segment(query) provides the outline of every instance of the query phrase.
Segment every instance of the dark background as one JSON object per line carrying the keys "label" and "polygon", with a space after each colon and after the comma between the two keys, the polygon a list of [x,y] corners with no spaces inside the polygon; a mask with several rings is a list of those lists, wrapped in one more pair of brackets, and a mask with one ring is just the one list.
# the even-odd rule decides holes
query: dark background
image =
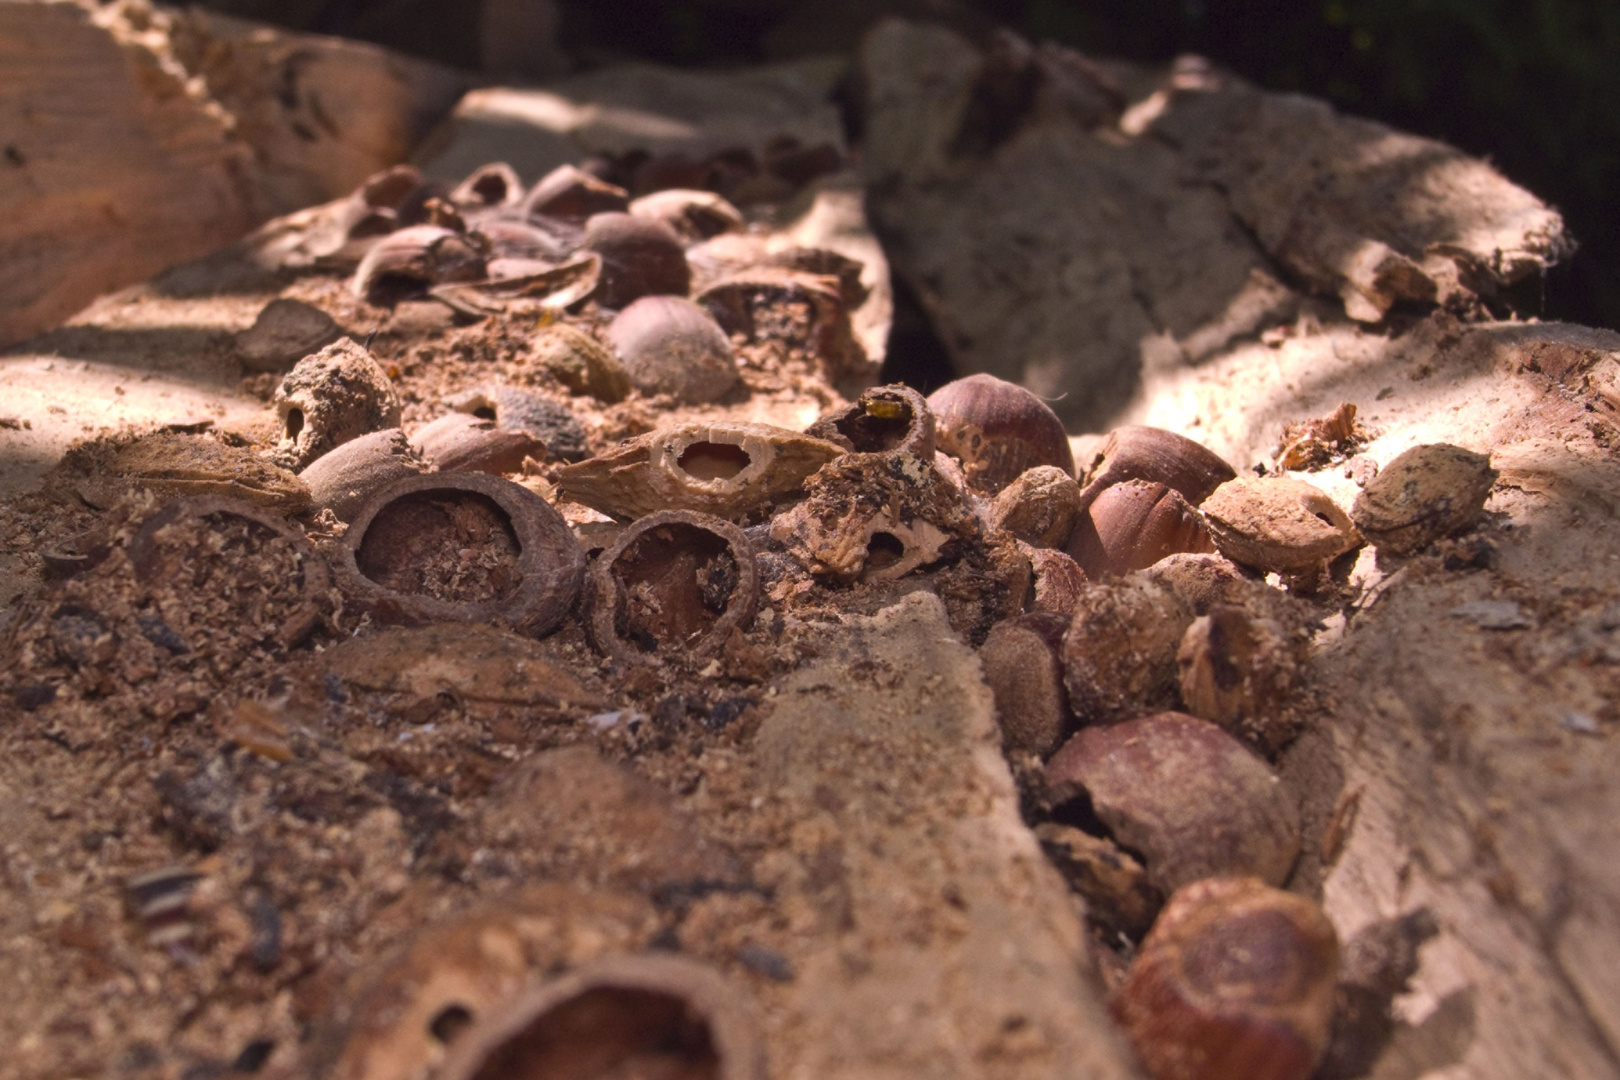
{"label": "dark background", "polygon": [[[816,0],[553,0],[561,49],[577,69],[635,57],[688,66],[723,67],[852,47],[866,27],[886,13],[944,21],[975,37],[1003,24],[1036,41],[1050,38],[1094,54],[1160,63],[1184,52],[1197,52],[1268,88],[1301,91],[1329,99],[1345,111],[1380,119],[1406,131],[1437,137],[1493,161],[1502,172],[1560,209],[1582,249],[1547,277],[1544,316],[1620,329],[1620,213],[1612,196],[1620,177],[1620,0]],[[470,70],[481,68],[478,5],[438,0],[218,0],[207,5],[286,25],[362,38]],[[510,6],[525,0],[485,0]]]}

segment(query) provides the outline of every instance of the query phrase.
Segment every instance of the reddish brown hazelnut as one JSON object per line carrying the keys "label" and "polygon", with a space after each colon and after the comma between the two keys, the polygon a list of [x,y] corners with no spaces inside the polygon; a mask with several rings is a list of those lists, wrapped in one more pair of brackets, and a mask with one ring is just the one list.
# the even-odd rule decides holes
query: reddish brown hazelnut
{"label": "reddish brown hazelnut", "polygon": [[1091,578],[1115,576],[1149,567],[1170,554],[1212,552],[1213,544],[1197,513],[1178,492],[1162,483],[1131,479],[1100,491],[1080,515],[1065,550]]}
{"label": "reddish brown hazelnut", "polygon": [[357,437],[324,454],[303,470],[299,476],[309,487],[316,509],[329,509],[341,520],[348,521],[367,499],[397,480],[423,472],[426,468],[400,428],[390,428]]}
{"label": "reddish brown hazelnut", "polygon": [[1072,708],[1081,723],[1112,723],[1158,709],[1174,707],[1178,700],[1175,652],[1192,617],[1168,590],[1151,582],[1132,577],[1103,583],[1089,582],[1080,589],[1063,647],[1064,674]]}
{"label": "reddish brown hazelnut", "polygon": [[411,438],[411,446],[441,472],[482,472],[496,474],[517,472],[526,458],[544,459],[546,444],[523,430],[499,427],[495,421],[460,412],[453,412],[440,417],[419,429]]}
{"label": "reddish brown hazelnut", "polygon": [[611,309],[622,308],[643,296],[658,295],[686,296],[690,286],[690,273],[680,238],[664,223],[619,212],[596,214],[586,221],[584,247],[600,255],[602,264],[595,297],[602,306]]}
{"label": "reddish brown hazelnut", "polygon": [[1199,506],[1217,487],[1236,476],[1232,467],[1217,455],[1196,442],[1166,430],[1138,425],[1129,425],[1112,430],[1083,469],[1081,479],[1086,505],[1107,488],[1131,480],[1142,480],[1164,484],[1177,492],[1192,506]]}
{"label": "reddish brown hazelnut", "polygon": [[1002,731],[1004,748],[1010,751],[1026,751],[1044,757],[1057,748],[1074,724],[1068,705],[1059,656],[1062,639],[1069,622],[1068,615],[1052,612],[1036,612],[1004,620],[991,629],[978,653],[995,700],[997,718]]}
{"label": "reddish brown hazelnut", "polygon": [[927,398],[935,415],[939,448],[961,460],[970,485],[982,492],[997,493],[1028,469],[1041,465],[1055,466],[1072,477],[1075,463],[1062,422],[1045,402],[1022,387],[987,374],[976,374],[945,385]]}
{"label": "reddish brown hazelnut", "polygon": [[1173,895],[1149,933],[1125,981],[1111,1000],[1111,1009],[1153,1080],[1307,1080],[1325,1051],[1331,1022],[1340,957],[1335,929],[1318,906],[1307,899],[1269,887],[1254,878],[1214,878],[1189,885]]}
{"label": "reddish brown hazelnut", "polygon": [[684,298],[649,295],[629,305],[608,325],[607,336],[631,384],[644,395],[668,394],[681,404],[709,403],[725,395],[740,380],[730,341],[708,313]]}
{"label": "reddish brown hazelnut", "polygon": [[596,214],[626,210],[629,200],[626,191],[572,165],[561,165],[537,181],[524,200],[524,209],[528,214],[574,221],[583,221]]}
{"label": "reddish brown hazelnut", "polygon": [[1092,812],[1116,842],[1143,857],[1151,882],[1166,894],[1197,879],[1221,874],[1247,874],[1277,885],[1285,879],[1299,852],[1299,814],[1275,772],[1259,757],[1212,723],[1181,713],[1167,711],[1104,727],[1083,728],[1054,755],[1046,768],[1047,796],[1056,808],[1084,796]]}

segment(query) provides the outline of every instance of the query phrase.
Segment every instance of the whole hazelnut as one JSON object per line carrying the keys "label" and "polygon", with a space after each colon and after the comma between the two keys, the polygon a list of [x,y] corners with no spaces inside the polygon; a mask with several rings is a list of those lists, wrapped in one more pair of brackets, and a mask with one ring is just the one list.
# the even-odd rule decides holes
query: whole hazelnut
{"label": "whole hazelnut", "polygon": [[699,404],[718,400],[740,380],[730,340],[706,311],[683,298],[668,296],[647,296],[629,305],[614,318],[605,332],[632,385],[645,395],[668,394],[681,404]]}
{"label": "whole hazelnut", "polygon": [[938,447],[961,460],[969,482],[976,490],[991,494],[999,492],[1028,469],[1041,465],[1053,466],[1072,476],[1074,472],[1073,456],[1061,421],[1047,404],[1025,388],[987,374],[976,374],[947,384],[928,397],[928,403],[935,415]]}
{"label": "whole hazelnut", "polygon": [[1167,589],[1136,577],[1102,583],[1089,582],[1081,588],[1073,609],[1073,618],[1064,640],[1062,657],[1071,706],[1081,723],[1113,723],[1160,708],[1173,707],[1177,701],[1176,651],[1192,616]]}
{"label": "whole hazelnut", "polygon": [[1167,430],[1139,425],[1129,425],[1112,430],[1085,467],[1080,478],[1087,503],[1108,487],[1132,480],[1142,480],[1161,483],[1176,491],[1192,506],[1199,506],[1217,487],[1237,476],[1231,466],[1212,451],[1191,440]]}
{"label": "whole hazelnut", "polygon": [[1337,935],[1320,908],[1305,898],[1272,888],[1253,878],[1210,878],[1184,887],[1172,897],[1150,931],[1126,979],[1111,1000],[1111,1009],[1153,1080],[1307,1080],[1326,1049],[1340,958]]}
{"label": "whole hazelnut", "polygon": [[1162,483],[1131,479],[1103,489],[1078,518],[1065,550],[1091,578],[1115,576],[1147,568],[1170,554],[1212,552],[1215,547],[1197,513],[1178,492]]}
{"label": "whole hazelnut", "polygon": [[1363,487],[1352,505],[1351,516],[1360,530],[1380,551],[1407,556],[1436,541],[1470,527],[1482,511],[1497,475],[1490,465],[1489,456],[1448,444],[1431,444],[1411,448],[1396,457]]}
{"label": "whole hazelnut", "polygon": [[418,429],[411,439],[411,446],[441,472],[483,472],[500,475],[519,471],[525,458],[544,459],[547,444],[525,431],[499,426],[492,420],[460,412],[453,412],[440,417]]}
{"label": "whole hazelnut", "polygon": [[1362,541],[1348,515],[1322,490],[1304,481],[1288,477],[1244,477],[1223,483],[1200,507],[1217,549],[1233,562],[1267,572],[1290,573],[1311,571],[1359,545]]}
{"label": "whole hazelnut", "polygon": [[1212,723],[1181,713],[1167,711],[1108,726],[1083,728],[1053,756],[1046,766],[1047,797],[1056,809],[1084,795],[1091,811],[1117,843],[1143,857],[1151,882],[1166,894],[1199,878],[1223,874],[1248,874],[1277,885],[1285,879],[1299,852],[1299,813],[1274,771],[1259,757]]}
{"label": "whole hazelnut", "polygon": [[1009,751],[1027,751],[1044,757],[1057,748],[1074,724],[1063,682],[1059,651],[1069,620],[1068,615],[1052,612],[1036,612],[1004,620],[993,627],[978,652],[986,680],[992,691],[1005,748]]}
{"label": "whole hazelnut", "polygon": [[340,520],[347,521],[371,496],[399,479],[424,472],[426,467],[400,428],[388,428],[351,439],[319,457],[298,475],[309,486],[315,509],[330,509]]}
{"label": "whole hazelnut", "polygon": [[602,261],[600,277],[595,296],[602,306],[611,309],[622,308],[643,296],[656,295],[686,296],[690,286],[690,273],[680,238],[664,223],[619,212],[596,214],[585,223],[584,247],[599,254]]}

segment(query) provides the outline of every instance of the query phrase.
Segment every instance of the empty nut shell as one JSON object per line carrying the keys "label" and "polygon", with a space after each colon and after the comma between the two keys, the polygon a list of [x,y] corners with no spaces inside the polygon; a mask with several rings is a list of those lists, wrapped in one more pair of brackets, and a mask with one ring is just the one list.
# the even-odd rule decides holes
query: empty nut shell
{"label": "empty nut shell", "polygon": [[988,517],[993,526],[1007,530],[1018,539],[1039,548],[1062,549],[1068,541],[1080,514],[1080,488],[1071,475],[1054,466],[1038,466],[1024,472],[997,494],[990,507]]}
{"label": "empty nut shell", "polygon": [[297,471],[346,441],[371,432],[400,426],[402,404],[387,374],[365,349],[346,337],[297,363],[277,388],[273,400],[284,433],[270,456],[277,464]]}
{"label": "empty nut shell", "polygon": [[304,481],[246,448],[234,446],[208,436],[161,431],[134,439],[116,452],[102,474],[89,476],[74,485],[75,493],[92,506],[108,508],[133,487],[149,491],[162,498],[209,495],[227,496],[290,513],[310,506],[311,495]]}
{"label": "empty nut shell", "polygon": [[1096,495],[1078,519],[1065,549],[1090,578],[1116,576],[1147,568],[1170,554],[1213,552],[1213,543],[1199,516],[1179,493],[1162,483],[1132,480],[1109,486]]}
{"label": "empty nut shell", "polygon": [[1217,549],[1234,562],[1268,572],[1287,573],[1312,570],[1361,544],[1361,539],[1347,514],[1325,493],[1307,482],[1288,477],[1238,478],[1221,485],[1200,507]]}
{"label": "empty nut shell", "polygon": [[674,955],[609,956],[573,973],[522,994],[460,1034],[435,1075],[442,1080],[521,1080],[525,1077],[667,1077],[673,1080],[765,1080],[764,1046],[752,1004],[709,967]]}
{"label": "empty nut shell", "polygon": [[1067,615],[1041,611],[1004,620],[992,628],[978,654],[994,698],[1004,748],[1009,751],[1024,751],[1044,757],[1056,750],[1073,727],[1073,717],[1068,706],[1060,658],[1062,638],[1070,620]]}
{"label": "empty nut shell", "polygon": [[708,285],[695,297],[696,301],[712,314],[725,331],[753,342],[768,338],[778,344],[808,352],[833,377],[865,371],[867,357],[855,335],[837,278],[781,268],[755,267]]}
{"label": "empty nut shell", "polygon": [[806,430],[807,434],[830,441],[862,453],[906,452],[926,461],[932,460],[936,450],[935,418],[925,399],[916,391],[902,384],[896,383],[867,389],[852,405],[821,417]]}
{"label": "empty nut shell", "polygon": [[620,309],[645,296],[658,295],[686,296],[690,286],[690,274],[681,240],[666,224],[624,213],[598,213],[585,222],[584,247],[602,257],[601,274],[595,297],[604,308]]}
{"label": "empty nut shell", "polygon": [[696,243],[724,233],[741,231],[744,225],[740,212],[722,196],[710,191],[677,188],[658,191],[634,200],[627,208],[632,215],[661,222],[670,228],[687,243]]}
{"label": "empty nut shell", "polygon": [[372,246],[357,268],[351,286],[354,295],[375,304],[390,305],[405,297],[421,293],[430,286],[442,283],[474,281],[483,278],[485,271],[485,255],[474,240],[466,234],[433,225],[418,225],[391,233]]}
{"label": "empty nut shell", "polygon": [[1111,431],[1083,471],[1084,501],[1087,505],[1108,487],[1131,480],[1140,480],[1161,483],[1176,491],[1191,505],[1197,507],[1219,486],[1237,476],[1228,463],[1200,444],[1169,431],[1140,425],[1127,425]]}
{"label": "empty nut shell", "polygon": [[628,195],[626,191],[572,165],[565,164],[556,168],[536,182],[523,203],[527,214],[574,221],[583,221],[599,213],[625,210],[628,205]]}
{"label": "empty nut shell", "polygon": [[1126,980],[1109,1004],[1153,1080],[1307,1080],[1325,1051],[1331,1025],[1339,967],[1338,935],[1320,908],[1303,897],[1271,888],[1253,878],[1215,878],[1190,885],[1173,895],[1147,936]]}
{"label": "empty nut shell", "polygon": [[723,422],[678,424],[635,438],[601,455],[561,469],[556,477],[563,496],[620,519],[634,519],[664,509],[688,509],[739,521],[802,489],[805,480],[828,462],[845,453],[838,445],[796,432],[760,424]]}
{"label": "empty nut shell", "polygon": [[1173,707],[1178,699],[1176,652],[1192,616],[1168,590],[1138,576],[1100,583],[1088,582],[1080,591],[1063,647],[1065,679],[1072,708],[1082,724],[1113,723],[1161,708]]}
{"label": "empty nut shell", "polygon": [[1295,632],[1279,620],[1234,604],[1216,604],[1188,627],[1177,653],[1181,696],[1189,713],[1215,723],[1272,757],[1297,734],[1302,722],[1294,702],[1305,678],[1309,636]]}
{"label": "empty nut shell", "polygon": [[733,628],[745,627],[752,619],[758,603],[759,582],[754,549],[740,528],[717,517],[689,511],[669,510],[645,516],[631,525],[593,565],[590,572],[591,606],[587,629],[598,650],[624,661],[692,661],[706,657],[721,648]]}
{"label": "empty nut shell", "polygon": [[1359,530],[1380,550],[1404,556],[1415,552],[1435,541],[1468,528],[1480,515],[1496,478],[1488,457],[1447,443],[1412,447],[1395,458],[1357,494],[1350,514]]}
{"label": "empty nut shell", "polygon": [[1141,854],[1152,882],[1166,894],[1195,880],[1221,874],[1249,874],[1275,885],[1284,881],[1299,852],[1299,811],[1269,765],[1214,724],[1180,713],[1167,711],[1108,726],[1085,727],[1056,753],[1046,767],[1047,796],[1055,807],[1084,795],[1092,811],[1122,847]]}
{"label": "empty nut shell", "polygon": [[340,547],[336,581],[347,597],[382,621],[413,624],[440,621],[495,622],[538,637],[557,626],[579,595],[585,557],[563,518],[544,499],[520,485],[482,473],[409,476],[378,493],[357,511]]}
{"label": "empty nut shell", "polygon": [[928,403],[935,415],[940,449],[962,461],[969,483],[977,490],[992,494],[1000,491],[1028,469],[1047,464],[1074,476],[1074,460],[1062,423],[1048,405],[1025,388],[987,374],[976,374],[945,385],[928,397]]}
{"label": "empty nut shell", "polygon": [[648,296],[629,305],[611,321],[606,334],[631,383],[644,395],[670,394],[680,404],[701,404],[719,400],[740,381],[730,339],[706,311],[687,300],[672,296]]}
{"label": "empty nut shell", "polygon": [[468,210],[501,208],[519,205],[524,200],[524,190],[521,180],[514,169],[506,162],[492,162],[473,171],[451,192],[449,198],[455,204]]}
{"label": "empty nut shell", "polygon": [[299,478],[307,484],[317,509],[329,509],[341,520],[348,521],[365,501],[397,480],[427,471],[401,429],[390,428],[355,438],[324,454],[300,473]]}
{"label": "empty nut shell", "polygon": [[492,420],[459,411],[440,417],[421,428],[411,437],[411,446],[441,472],[484,472],[498,475],[520,471],[526,458],[544,459],[547,444],[525,431],[500,427]]}

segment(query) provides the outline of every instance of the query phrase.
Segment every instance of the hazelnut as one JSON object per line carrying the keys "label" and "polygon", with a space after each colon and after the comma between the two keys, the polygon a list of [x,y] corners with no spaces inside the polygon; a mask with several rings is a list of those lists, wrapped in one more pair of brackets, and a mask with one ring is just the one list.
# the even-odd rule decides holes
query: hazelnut
{"label": "hazelnut", "polygon": [[1332,1016],[1340,950],[1334,928],[1318,906],[1304,898],[1269,887],[1254,878],[1217,878],[1194,883],[1173,895],[1149,933],[1125,981],[1111,1000],[1111,1009],[1153,1080],[1307,1080],[1325,1051]]}
{"label": "hazelnut", "polygon": [[820,418],[806,430],[806,434],[833,442],[859,453],[882,453],[892,451],[906,451],[926,461],[932,461],[936,451],[936,431],[934,415],[921,394],[902,384],[896,383],[867,389],[852,405]]}
{"label": "hazelnut", "polygon": [[1039,465],[1051,465],[1073,476],[1074,460],[1062,422],[1045,402],[1022,387],[987,374],[976,374],[945,385],[928,397],[928,404],[935,414],[940,448],[961,460],[970,485],[982,492],[996,494],[1027,470]]}
{"label": "hazelnut", "polygon": [[1188,627],[1177,653],[1182,698],[1189,713],[1217,724],[1272,757],[1296,735],[1303,720],[1294,705],[1305,674],[1309,637],[1285,625],[1281,620],[1232,604],[1216,604]]}
{"label": "hazelnut", "polygon": [[595,214],[585,224],[584,247],[601,257],[600,277],[595,296],[604,308],[619,309],[644,296],[657,295],[686,296],[690,286],[690,273],[680,239],[666,224],[620,212]]}
{"label": "hazelnut", "polygon": [[539,443],[552,458],[564,461],[578,461],[587,456],[587,437],[583,427],[567,405],[538,392],[522,387],[498,384],[481,386],[450,396],[445,402],[455,411],[492,422],[499,431],[524,434],[533,442]]}
{"label": "hazelnut", "polygon": [[1166,588],[1139,578],[1127,578],[1103,583],[1089,582],[1081,588],[1064,641],[1062,657],[1071,706],[1081,723],[1111,723],[1177,704],[1176,650],[1192,617]]}
{"label": "hazelnut", "polygon": [[318,458],[298,475],[308,485],[316,509],[329,509],[341,520],[348,521],[362,504],[377,492],[399,479],[424,472],[425,468],[402,430],[398,428],[389,428],[352,439]]}
{"label": "hazelnut", "polygon": [[1275,885],[1284,881],[1299,852],[1299,812],[1275,773],[1262,759],[1212,723],[1179,712],[1163,712],[1112,725],[1084,728],[1055,753],[1045,769],[1048,798],[1061,817],[1063,805],[1082,797],[1114,841],[1143,858],[1151,882],[1166,894],[1199,878],[1223,874],[1249,874]]}
{"label": "hazelnut", "polygon": [[1180,553],[1165,557],[1143,572],[1142,576],[1167,588],[1195,615],[1203,615],[1216,603],[1231,601],[1257,582],[1246,576],[1238,566],[1220,554]]}
{"label": "hazelnut", "polygon": [[744,224],[740,212],[722,196],[710,191],[677,188],[653,192],[629,203],[628,212],[638,217],[663,222],[687,243],[696,243],[724,233],[743,231]]}
{"label": "hazelnut", "polygon": [[1218,551],[1234,562],[1266,572],[1291,573],[1312,571],[1362,543],[1349,517],[1326,493],[1304,481],[1288,477],[1243,478],[1228,481],[1207,498],[1200,508]]}
{"label": "hazelnut", "polygon": [[547,444],[524,431],[499,427],[495,421],[460,412],[454,412],[438,418],[419,429],[411,438],[411,446],[441,472],[480,472],[500,474],[520,471],[525,458],[543,459]]}
{"label": "hazelnut", "polygon": [[556,168],[537,181],[524,200],[524,209],[527,214],[573,221],[584,221],[594,215],[605,212],[624,211],[628,205],[628,194],[624,189],[608,183],[572,165],[565,164]]}
{"label": "hazelnut", "polygon": [[1065,549],[1090,578],[1120,575],[1148,567],[1171,554],[1213,552],[1213,543],[1197,513],[1178,492],[1162,483],[1131,479],[1108,487],[1099,492],[1079,517]]}
{"label": "hazelnut", "polygon": [[1069,710],[1059,655],[1063,637],[1070,621],[1067,615],[1054,612],[1036,612],[1001,621],[992,628],[978,652],[986,680],[993,693],[1005,750],[1010,752],[1025,751],[1044,757],[1056,749],[1073,726],[1073,716]]}
{"label": "hazelnut", "polygon": [[1497,476],[1487,456],[1445,443],[1413,447],[1395,458],[1366,484],[1355,500],[1350,514],[1359,530],[1382,552],[1409,556],[1432,542],[1467,529],[1480,515]]}
{"label": "hazelnut", "polygon": [[645,395],[668,394],[681,404],[702,404],[720,399],[736,385],[740,378],[729,339],[705,310],[682,298],[667,296],[647,296],[629,305],[611,321],[606,334],[632,385]]}
{"label": "hazelnut", "polygon": [[296,472],[346,441],[371,432],[400,426],[401,402],[387,374],[365,349],[345,337],[298,362],[279,384],[273,400],[284,434],[269,456],[277,463]]}
{"label": "hazelnut", "polygon": [[988,513],[990,523],[1009,532],[1018,539],[1039,548],[1062,549],[1073,530],[1080,511],[1080,488],[1071,475],[1054,466],[1042,465],[1025,471],[995,496]]}
{"label": "hazelnut", "polygon": [[1217,455],[1196,442],[1167,430],[1137,425],[1127,425],[1111,431],[1086,466],[1081,477],[1087,504],[1106,488],[1131,480],[1144,480],[1164,484],[1177,492],[1192,506],[1199,506],[1217,487],[1237,476],[1233,468]]}
{"label": "hazelnut", "polygon": [[589,334],[565,323],[559,323],[546,328],[530,344],[530,356],[573,393],[590,395],[605,403],[615,403],[624,399],[630,393],[630,382],[619,360],[604,346]]}

